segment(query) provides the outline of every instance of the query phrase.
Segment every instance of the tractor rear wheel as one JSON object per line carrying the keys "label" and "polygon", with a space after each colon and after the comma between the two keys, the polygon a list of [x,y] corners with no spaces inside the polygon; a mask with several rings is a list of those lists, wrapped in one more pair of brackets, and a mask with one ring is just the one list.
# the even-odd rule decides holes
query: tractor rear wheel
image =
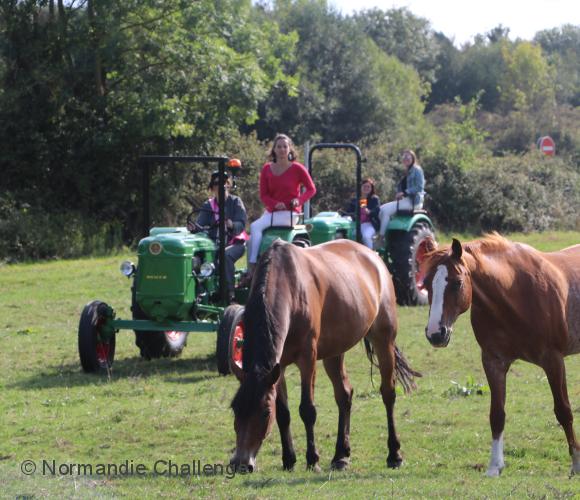
{"label": "tractor rear wheel", "polygon": [[217,333],[216,350],[217,366],[218,372],[222,375],[227,375],[231,373],[230,364],[230,344],[232,340],[232,335],[237,325],[241,322],[244,309],[244,307],[238,304],[232,304],[225,309],[223,318],[218,327]]}
{"label": "tractor rear wheel", "polygon": [[402,231],[392,231],[388,233],[388,255],[389,269],[393,277],[397,301],[398,305],[407,305],[412,306],[428,304],[428,295],[423,286],[423,278],[419,268],[419,263],[425,253],[429,238],[434,239],[434,234],[432,229],[427,223],[418,222],[408,232]]}
{"label": "tractor rear wheel", "polygon": [[311,246],[311,242],[307,237],[303,236],[297,236],[293,239],[292,244],[294,245],[303,248],[308,248]]}
{"label": "tractor rear wheel", "polygon": [[83,370],[88,373],[93,373],[110,370],[114,360],[115,351],[116,335],[114,334],[107,340],[102,339],[100,329],[104,320],[106,319],[105,312],[108,307],[105,303],[98,301],[94,301],[87,304],[83,309],[80,319],[78,331],[78,346],[80,359]]}

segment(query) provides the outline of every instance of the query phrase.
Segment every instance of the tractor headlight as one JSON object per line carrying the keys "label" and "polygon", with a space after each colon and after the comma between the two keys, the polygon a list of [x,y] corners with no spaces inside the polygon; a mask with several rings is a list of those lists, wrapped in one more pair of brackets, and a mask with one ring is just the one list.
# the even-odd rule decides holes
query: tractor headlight
{"label": "tractor headlight", "polygon": [[123,261],[120,266],[120,270],[123,275],[129,278],[130,277],[135,273],[136,269],[135,265],[130,261]]}
{"label": "tractor headlight", "polygon": [[201,265],[199,273],[201,277],[206,278],[210,276],[214,273],[215,267],[213,263],[209,262],[206,262]]}

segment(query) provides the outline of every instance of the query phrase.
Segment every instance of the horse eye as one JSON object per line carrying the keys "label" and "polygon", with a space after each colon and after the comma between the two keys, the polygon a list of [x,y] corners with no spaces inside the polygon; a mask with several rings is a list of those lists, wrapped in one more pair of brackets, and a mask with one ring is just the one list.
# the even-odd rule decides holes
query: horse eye
{"label": "horse eye", "polygon": [[454,280],[449,283],[449,289],[452,291],[457,291],[463,286],[463,282],[460,280]]}
{"label": "horse eye", "polygon": [[262,415],[263,419],[268,419],[270,416],[271,412],[269,408],[264,410]]}

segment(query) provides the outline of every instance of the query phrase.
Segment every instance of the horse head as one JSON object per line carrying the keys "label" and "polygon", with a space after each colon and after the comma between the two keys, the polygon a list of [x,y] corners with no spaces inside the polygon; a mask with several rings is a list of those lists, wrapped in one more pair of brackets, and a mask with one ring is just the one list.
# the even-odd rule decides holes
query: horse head
{"label": "horse head", "polygon": [[424,282],[427,289],[430,307],[428,324],[425,330],[426,336],[430,343],[435,347],[446,347],[449,343],[453,325],[458,316],[467,310],[471,306],[472,288],[470,273],[463,256],[463,249],[461,243],[454,238],[450,250],[439,250],[428,256],[425,265],[426,269]]}
{"label": "horse head", "polygon": [[236,434],[236,449],[229,463],[241,472],[253,472],[258,452],[263,442],[270,432],[276,417],[276,386],[281,373],[280,365],[276,364],[267,374],[243,373],[240,386],[231,404],[234,414],[234,427]]}

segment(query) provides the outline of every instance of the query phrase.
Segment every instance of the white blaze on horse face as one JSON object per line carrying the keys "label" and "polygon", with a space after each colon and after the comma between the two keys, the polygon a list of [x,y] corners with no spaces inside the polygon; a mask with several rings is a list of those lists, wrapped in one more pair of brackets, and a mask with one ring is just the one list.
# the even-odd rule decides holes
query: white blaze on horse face
{"label": "white blaze on horse face", "polygon": [[427,328],[427,335],[430,336],[432,334],[440,331],[443,312],[444,298],[447,281],[448,271],[445,265],[439,265],[432,282],[432,298],[428,323]]}
{"label": "white blaze on horse face", "polygon": [[498,477],[505,466],[504,462],[503,445],[503,432],[496,441],[496,439],[492,440],[491,454],[490,463],[486,475],[490,477]]}

